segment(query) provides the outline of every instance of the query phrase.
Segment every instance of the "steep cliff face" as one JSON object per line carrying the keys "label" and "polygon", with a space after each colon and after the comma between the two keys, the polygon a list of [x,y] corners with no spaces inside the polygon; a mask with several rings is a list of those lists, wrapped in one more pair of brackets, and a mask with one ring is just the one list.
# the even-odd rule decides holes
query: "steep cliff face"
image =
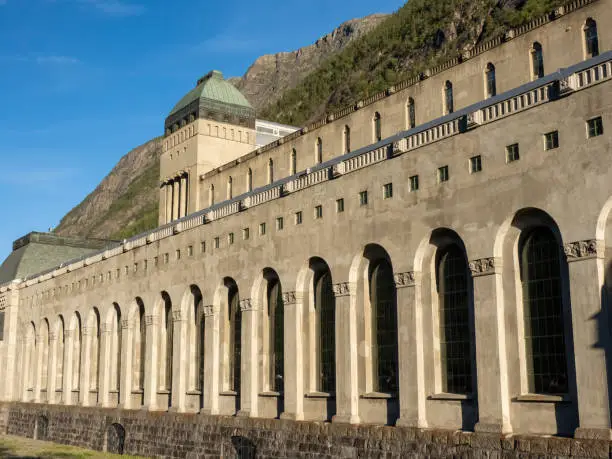
{"label": "steep cliff face", "polygon": [[234,78],[230,80],[247,98],[258,111],[271,102],[275,102],[285,91],[294,87],[328,58],[344,49],[348,44],[368,33],[381,23],[389,15],[383,14],[376,14],[362,18],[353,19],[342,24],[330,33],[318,39],[315,43],[292,52],[283,52],[259,57],[250,67],[242,78]]}
{"label": "steep cliff face", "polygon": [[157,222],[158,200],[159,158],[161,154],[161,138],[156,138],[128,152],[95,189],[76,207],[63,218],[54,232],[60,235],[96,238],[108,238],[119,239],[156,226]]}

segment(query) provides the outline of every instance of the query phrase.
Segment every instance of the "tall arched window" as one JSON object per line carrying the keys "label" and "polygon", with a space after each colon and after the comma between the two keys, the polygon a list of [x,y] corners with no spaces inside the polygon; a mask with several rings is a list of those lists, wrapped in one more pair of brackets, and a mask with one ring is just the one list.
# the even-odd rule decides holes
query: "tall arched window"
{"label": "tall arched window", "polygon": [[416,126],[416,117],[415,104],[414,100],[411,96],[408,100],[407,107],[407,119],[408,121],[407,126],[410,130]]}
{"label": "tall arched window", "polygon": [[319,137],[316,142],[315,149],[315,162],[318,164],[322,162],[323,158],[323,142],[321,138]]}
{"label": "tall arched window", "polygon": [[29,335],[27,341],[27,359],[26,366],[27,370],[26,385],[26,389],[33,390],[35,385],[35,381],[37,364],[36,360],[37,352],[37,342],[36,329],[34,323],[31,323],[28,329]]}
{"label": "tall arched window", "polygon": [[41,371],[41,384],[40,389],[46,391],[48,387],[48,367],[49,353],[50,341],[49,324],[47,320],[48,319],[44,319],[41,332],[41,344],[40,348],[42,360]]}
{"label": "tall arched window", "polygon": [[270,388],[277,392],[282,393],[284,388],[284,307],[282,297],[282,290],[280,280],[277,278],[268,281],[267,292],[268,312],[270,332],[269,336],[270,340],[269,346],[270,352]]}
{"label": "tall arched window", "polygon": [[374,139],[375,143],[382,140],[382,127],[381,116],[379,112],[376,112],[373,119]]}
{"label": "tall arched window", "polygon": [[122,348],[121,323],[121,311],[118,304],[114,303],[113,306],[113,314],[111,324],[111,354],[110,377],[110,389],[114,391],[120,391],[121,358]]}
{"label": "tall arched window", "polygon": [[137,390],[144,390],[144,382],[146,351],[146,337],[145,312],[144,305],[139,297],[136,301],[137,303],[137,315],[133,328],[133,354],[134,358],[133,367],[133,387]]}
{"label": "tall arched window", "polygon": [[73,331],[73,343],[72,366],[72,390],[80,390],[81,360],[82,332],[81,316],[76,312],[75,321],[75,328]]}
{"label": "tall arched window", "polygon": [[585,24],[584,29],[584,35],[585,45],[586,57],[594,57],[599,55],[599,48],[597,26],[596,21],[591,18],[588,18]]}
{"label": "tall arched window", "polygon": [[437,281],[439,306],[440,344],[440,355],[442,386],[442,392],[462,394],[472,393],[472,359],[470,314],[471,294],[471,280],[466,259],[463,251],[458,245],[454,244],[439,252],[437,263]]}
{"label": "tall arched window", "polygon": [[250,167],[247,172],[247,192],[251,192],[253,188],[253,175],[252,170]]}
{"label": "tall arched window", "polygon": [[231,283],[228,287],[228,306],[230,341],[230,369],[230,373],[229,377],[230,389],[238,393],[240,392],[241,378],[241,316],[241,312],[239,302],[239,294],[238,289],[235,283]]}
{"label": "tall arched window", "polygon": [[522,280],[527,372],[530,393],[557,394],[568,393],[567,363],[563,313],[560,245],[551,230],[546,227],[538,227],[527,233],[519,246],[521,282]]}
{"label": "tall arched window", "polygon": [[[65,361],[66,352],[65,351],[65,328],[64,319],[60,315],[58,323],[58,330],[56,346],[57,346],[56,364],[55,387],[56,390],[62,390],[64,381],[63,376]],[[63,396],[66,397],[66,394]]]}
{"label": "tall arched window", "polygon": [[227,182],[227,199],[229,200],[233,198],[233,180],[231,176],[229,176]]}
{"label": "tall arched window", "polygon": [[190,372],[189,381],[189,389],[203,391],[204,355],[204,319],[202,298],[202,294],[197,286],[192,285],[191,289],[188,334],[190,363],[188,372]]}
{"label": "tall arched window", "polygon": [[333,289],[331,274],[328,270],[323,270],[316,273],[314,281],[316,319],[317,319],[319,379],[318,381],[321,391],[330,393],[335,392],[336,383],[335,364],[335,300]]}
{"label": "tall arched window", "polygon": [[496,95],[496,80],[495,67],[492,63],[488,63],[485,70],[485,88],[486,94],[484,95],[488,98],[492,97]]}
{"label": "tall arched window", "polygon": [[91,336],[90,353],[90,366],[89,385],[90,390],[98,390],[99,385],[100,361],[100,319],[98,309],[94,308],[92,316],[92,326],[90,332]]}
{"label": "tall arched window", "polygon": [[214,186],[212,183],[209,187],[209,206],[213,206],[215,202],[215,196],[214,198],[215,192]]}
{"label": "tall arched window", "polygon": [[172,366],[173,332],[172,309],[172,303],[168,294],[163,291],[162,296],[163,310],[162,308],[159,347],[160,356],[159,373],[159,388],[163,390],[171,390],[172,384]]}
{"label": "tall arched window", "polygon": [[385,259],[374,264],[370,276],[370,289],[372,312],[372,360],[374,368],[374,391],[389,393],[397,392],[399,388],[398,383],[398,332],[396,291],[392,268]]}
{"label": "tall arched window", "polygon": [[350,127],[347,125],[345,125],[343,133],[343,137],[344,153],[349,153],[351,150]]}
{"label": "tall arched window", "polygon": [[532,79],[542,78],[544,75],[544,71],[543,50],[541,44],[537,42],[534,42],[531,49],[531,61],[532,75]]}
{"label": "tall arched window", "polygon": [[274,180],[274,163],[272,158],[270,158],[268,162],[268,184],[271,184]]}
{"label": "tall arched window", "polygon": [[444,102],[445,114],[453,113],[454,109],[453,84],[449,81],[446,81],[444,87]]}
{"label": "tall arched window", "polygon": [[292,175],[296,174],[297,170],[297,152],[295,148],[293,148],[291,152],[290,161],[290,175]]}

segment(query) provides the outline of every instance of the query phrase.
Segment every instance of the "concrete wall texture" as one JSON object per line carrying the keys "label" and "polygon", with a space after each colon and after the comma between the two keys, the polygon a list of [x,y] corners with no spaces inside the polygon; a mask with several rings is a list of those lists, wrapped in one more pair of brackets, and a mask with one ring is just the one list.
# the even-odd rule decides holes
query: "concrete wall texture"
{"label": "concrete wall texture", "polygon": [[[312,457],[399,456],[608,456],[612,430],[610,412],[612,260],[612,103],[611,0],[579,0],[526,28],[509,32],[506,41],[466,57],[466,62],[431,71],[427,79],[383,95],[204,174],[181,170],[183,181],[169,194],[163,179],[160,205],[167,225],[124,242],[121,246],[0,287],[0,307],[5,315],[4,339],[0,341],[0,398],[9,433],[46,436],[52,439],[137,454],[178,455],[230,455],[255,445],[258,456],[296,456],[299,451]],[[208,204],[210,187],[226,190],[230,176],[247,178],[250,168],[254,184]],[[499,95],[482,99],[486,62],[495,63]],[[536,41],[543,46],[546,76],[534,79],[529,64]],[[442,87],[452,79],[456,111],[442,116]],[[587,53],[585,26],[597,22],[599,53]],[[406,102],[411,96],[418,104],[417,126],[406,131]],[[372,114],[378,111],[383,121],[381,142],[372,141]],[[320,138],[326,143],[322,158],[299,154]],[[186,154],[199,164],[206,153],[200,138]],[[352,152],[343,152],[342,137],[350,124]],[[298,150],[297,167],[290,165],[292,148]],[[101,432],[111,439],[99,444]]]}

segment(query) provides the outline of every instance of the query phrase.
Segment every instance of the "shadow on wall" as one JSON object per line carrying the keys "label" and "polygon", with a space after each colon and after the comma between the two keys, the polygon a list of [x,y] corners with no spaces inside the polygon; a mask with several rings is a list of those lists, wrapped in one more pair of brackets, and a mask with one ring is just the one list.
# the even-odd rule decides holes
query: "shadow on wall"
{"label": "shadow on wall", "polygon": [[605,280],[601,290],[601,308],[600,312],[592,317],[591,319],[596,321],[598,334],[597,338],[597,342],[592,345],[595,348],[603,349],[605,356],[606,371],[608,392],[608,404],[610,421],[612,424],[612,398],[610,392],[610,387],[612,387],[612,335],[611,337],[612,323],[612,260],[606,268],[605,275]]}
{"label": "shadow on wall", "polygon": [[113,423],[107,427],[106,436],[106,445],[105,450],[106,452],[120,455],[124,454],[125,440],[125,430],[122,425],[117,423]]}

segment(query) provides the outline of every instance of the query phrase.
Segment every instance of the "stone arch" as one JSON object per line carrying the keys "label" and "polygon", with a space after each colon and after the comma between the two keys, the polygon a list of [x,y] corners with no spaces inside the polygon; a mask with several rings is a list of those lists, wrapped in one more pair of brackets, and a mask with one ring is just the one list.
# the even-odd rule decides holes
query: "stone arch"
{"label": "stone arch", "polygon": [[105,442],[105,451],[114,454],[123,455],[125,450],[125,446],[126,434],[125,428],[121,424],[117,423],[113,423],[107,427],[106,431]]}
{"label": "stone arch", "polygon": [[88,386],[83,388],[92,391],[97,391],[99,387],[101,369],[100,366],[100,357],[101,353],[100,345],[101,331],[100,314],[97,307],[93,307],[90,311],[88,318],[87,325],[89,337],[89,355],[86,357],[89,362],[89,377]]}
{"label": "stone arch", "polygon": [[509,368],[509,390],[513,393],[531,393],[528,370],[532,366],[528,361],[529,355],[528,346],[535,338],[526,339],[528,321],[532,320],[529,305],[525,303],[525,291],[521,257],[526,241],[537,231],[545,231],[550,234],[558,251],[560,293],[559,291],[564,344],[567,367],[567,392],[573,401],[555,407],[557,412],[548,418],[542,416],[542,425],[556,425],[557,433],[573,433],[578,423],[577,407],[575,401],[577,396],[573,338],[568,264],[563,250],[564,242],[562,233],[555,219],[546,211],[536,208],[524,208],[517,211],[502,224],[497,232],[494,251],[500,261],[504,290],[505,310],[510,311],[516,322],[508,322],[507,327],[516,327],[516,342],[511,344],[518,356],[518,368]]}
{"label": "stone arch", "polygon": [[49,427],[49,420],[47,416],[43,415],[36,416],[34,427],[33,438],[36,440],[45,441],[48,439]]}
{"label": "stone arch", "polygon": [[[159,335],[157,340],[159,365],[158,366],[158,374],[157,389],[167,391],[171,391],[172,387],[173,349],[173,304],[170,296],[168,292],[162,291],[156,305],[155,310],[153,315],[159,317]],[[171,397],[169,396],[169,405],[171,402]]]}
{"label": "stone arch", "polygon": [[246,437],[237,435],[231,436],[231,442],[233,451],[233,455],[229,457],[233,457],[239,459],[254,459],[257,457],[256,452],[256,447],[253,441]]}
{"label": "stone arch", "polygon": [[[141,297],[136,297],[130,306],[128,313],[128,335],[130,342],[127,348],[132,350],[125,356],[131,364],[127,367],[131,373],[131,387],[133,391],[142,393],[144,389],[145,368],[146,354],[146,341],[145,306]],[[130,389],[130,386],[125,389]]]}
{"label": "stone arch", "polygon": [[25,342],[24,340],[25,347],[23,357],[23,389],[24,391],[22,399],[28,402],[28,393],[34,390],[37,364],[36,360],[37,352],[37,343],[36,326],[33,321],[26,324],[25,333]]}
{"label": "stone arch", "polygon": [[64,386],[64,372],[66,352],[65,345],[65,332],[66,330],[64,318],[61,314],[58,317],[55,328],[55,334],[56,338],[55,345],[56,346],[55,351],[55,379],[54,386],[55,390],[63,390]]}
{"label": "stone arch", "polygon": [[44,318],[41,325],[40,346],[39,371],[40,369],[40,389],[46,392],[48,388],[48,365],[50,354],[50,329],[48,319]]}
{"label": "stone arch", "polygon": [[72,316],[70,324],[70,328],[72,335],[72,371],[70,377],[72,378],[71,387],[73,391],[77,391],[80,389],[81,367],[81,358],[83,337],[82,332],[82,322],[80,313],[77,310]]}
{"label": "stone arch", "polygon": [[203,295],[198,285],[192,284],[188,288],[184,294],[181,306],[182,314],[186,319],[186,326],[188,363],[186,367],[187,391],[203,391],[204,381],[203,375],[205,354],[204,341],[204,326]]}

